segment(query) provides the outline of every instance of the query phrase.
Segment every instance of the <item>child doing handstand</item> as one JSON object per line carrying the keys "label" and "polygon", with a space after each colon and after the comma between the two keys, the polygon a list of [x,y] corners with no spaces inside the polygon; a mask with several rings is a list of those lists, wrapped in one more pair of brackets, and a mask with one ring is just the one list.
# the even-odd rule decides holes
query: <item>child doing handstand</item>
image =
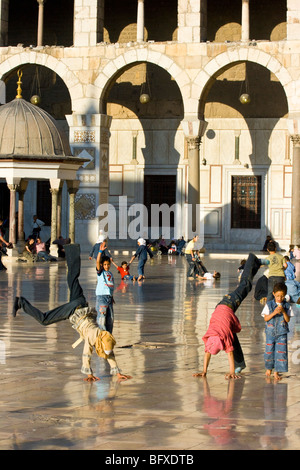
{"label": "child doing handstand", "polygon": [[208,329],[203,338],[205,346],[205,351],[203,371],[192,375],[196,377],[206,377],[211,355],[217,355],[222,349],[228,354],[229,368],[229,373],[225,375],[225,379],[233,378],[235,379],[240,377],[238,374],[246,367],[243,352],[236,334],[241,331],[241,326],[235,312],[241,303],[252,289],[252,283],[255,275],[260,267],[261,262],[254,254],[250,253],[244,268],[239,286],[230,294],[226,295],[216,307],[212,315]]}
{"label": "child doing handstand", "polygon": [[101,330],[96,322],[96,312],[94,308],[89,308],[78,279],[80,274],[80,246],[76,244],[65,245],[65,251],[68,270],[67,279],[70,295],[70,301],[62,305],[44,313],[35,307],[27,300],[23,297],[16,297],[14,302],[13,311],[14,318],[20,308],[21,309],[40,323],[45,326],[65,320],[69,319],[73,327],[79,333],[80,337],[72,347],[76,347],[83,339],[85,343],[82,356],[82,365],[81,372],[87,375],[85,381],[92,382],[100,379],[94,376],[91,366],[91,360],[94,348],[98,356],[107,360],[111,368],[111,374],[116,375],[120,379],[125,380],[132,377],[120,373],[113,351],[115,344],[115,338],[107,331]]}

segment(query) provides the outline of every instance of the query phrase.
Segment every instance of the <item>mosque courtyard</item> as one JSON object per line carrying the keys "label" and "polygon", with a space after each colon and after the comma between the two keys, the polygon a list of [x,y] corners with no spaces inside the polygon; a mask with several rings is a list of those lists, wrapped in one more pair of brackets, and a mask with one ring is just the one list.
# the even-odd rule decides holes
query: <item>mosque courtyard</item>
{"label": "mosque courtyard", "polygon": [[[110,375],[108,366],[103,359],[93,358],[94,373],[102,380],[92,383],[85,382],[81,369],[82,342],[75,350],[72,346],[79,336],[67,320],[44,328],[20,310],[14,319],[12,312],[14,297],[22,295],[41,310],[46,311],[68,300],[65,261],[29,264],[3,259],[8,271],[0,271],[0,371],[1,383],[0,406],[0,450],[101,450],[105,452],[128,451],[131,456],[136,451],[183,451],[187,453],[202,450],[294,450],[300,448],[300,309],[291,320],[289,338],[289,370],[279,382],[266,378],[263,357],[265,343],[264,321],[261,315],[262,305],[254,299],[252,291],[237,311],[242,327],[239,337],[245,356],[247,367],[238,380],[225,380],[228,364],[227,355],[223,352],[212,358],[206,379],[193,377],[194,373],[202,370],[204,348],[202,339],[214,308],[224,295],[237,287],[237,270],[242,254],[208,254],[204,255],[204,263],[209,271],[218,270],[222,278],[209,285],[186,279],[187,266],[184,257],[170,256],[155,257],[146,264],[146,279],[142,283],[122,282],[116,269],[112,267],[115,278],[114,333],[117,343],[115,349],[116,358],[123,373],[132,376],[130,380],[120,382]],[[95,304],[96,264],[83,252],[80,281],[90,305]],[[113,257],[117,264],[131,255],[119,254]],[[132,262],[131,273],[136,275],[138,263]],[[254,285],[262,272],[255,276]]]}

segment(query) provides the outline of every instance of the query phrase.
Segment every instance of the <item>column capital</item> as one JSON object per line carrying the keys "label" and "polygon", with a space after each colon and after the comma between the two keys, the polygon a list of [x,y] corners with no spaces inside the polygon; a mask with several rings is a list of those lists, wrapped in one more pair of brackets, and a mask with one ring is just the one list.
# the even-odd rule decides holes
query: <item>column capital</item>
{"label": "column capital", "polygon": [[7,185],[10,191],[17,191],[18,187],[18,184],[14,183],[8,183]]}
{"label": "column capital", "polygon": [[294,147],[300,147],[300,134],[294,134],[290,136],[292,142]]}
{"label": "column capital", "polygon": [[50,187],[50,189],[49,189],[51,194],[53,195],[58,194],[59,190],[58,188],[54,188]]}
{"label": "column capital", "polygon": [[80,185],[80,181],[78,180],[68,180],[66,181],[67,185],[68,193],[71,194],[76,194],[78,190]]}
{"label": "column capital", "polygon": [[199,150],[201,141],[201,137],[197,136],[199,137],[195,136],[197,137],[187,137],[188,149],[191,150]]}

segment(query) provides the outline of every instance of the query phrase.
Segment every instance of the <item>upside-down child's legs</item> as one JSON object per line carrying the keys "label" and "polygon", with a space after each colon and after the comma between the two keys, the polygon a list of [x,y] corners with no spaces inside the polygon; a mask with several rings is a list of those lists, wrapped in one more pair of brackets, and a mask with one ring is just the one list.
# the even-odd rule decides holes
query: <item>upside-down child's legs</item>
{"label": "upside-down child's legs", "polygon": [[67,280],[70,292],[70,301],[60,306],[46,312],[43,312],[31,304],[28,300],[23,297],[17,298],[17,308],[23,308],[24,312],[31,316],[40,323],[46,326],[60,321],[68,319],[71,314],[78,306],[86,306],[86,300],[78,280],[80,273],[80,246],[75,244],[65,245],[66,258],[68,269]]}
{"label": "upside-down child's legs", "polygon": [[261,266],[261,262],[254,254],[250,253],[246,262],[240,282],[237,288],[233,292],[229,294],[224,296],[222,300],[219,304],[224,304],[230,307],[235,312],[241,303],[248,295],[252,288],[253,279],[255,275]]}

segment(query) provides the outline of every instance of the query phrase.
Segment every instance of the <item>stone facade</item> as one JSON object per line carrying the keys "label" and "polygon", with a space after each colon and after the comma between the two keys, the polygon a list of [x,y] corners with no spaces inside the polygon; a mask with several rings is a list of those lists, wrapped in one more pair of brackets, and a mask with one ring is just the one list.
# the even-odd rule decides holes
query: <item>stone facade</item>
{"label": "stone facade", "polygon": [[[152,40],[156,34],[154,18],[148,19],[148,2],[136,1],[134,22],[127,18],[122,2],[112,1],[117,8],[116,24],[120,23],[120,35],[110,27],[108,3],[103,0],[74,0],[73,47],[9,45],[6,40],[9,34],[8,0],[1,0],[1,19],[0,77],[3,89],[16,69],[28,65],[44,67],[57,75],[68,91],[71,113],[67,115],[65,124],[73,154],[91,159],[78,173],[80,185],[76,198],[77,209],[88,201],[88,215],[78,215],[76,221],[76,238],[86,249],[98,236],[98,219],[90,216],[102,202],[112,204],[119,214],[119,196],[127,196],[127,205],[144,202],[144,176],[159,174],[176,176],[176,201],[182,209],[178,233],[187,237],[188,216],[184,207],[187,202],[203,204],[205,228],[205,245],[212,249],[236,248],[261,249],[266,235],[270,232],[283,247],[300,242],[300,220],[297,215],[298,196],[293,189],[295,174],[299,177],[297,166],[299,126],[300,106],[300,3],[296,0],[264,2],[269,9],[265,25],[260,16],[260,3],[254,0],[234,0],[234,10],[231,17],[225,12],[223,25],[212,7],[224,2],[200,0],[178,0],[176,12],[171,6],[176,2],[165,1],[162,7],[162,35],[167,24],[167,10],[170,6],[170,23],[176,19],[176,28],[169,32],[169,40],[160,41]],[[232,177],[258,175],[261,182],[260,204],[260,225],[255,228],[232,228]],[[138,92],[150,76],[151,105],[140,105]],[[241,87],[248,84],[251,99],[250,105],[241,105],[239,98]],[[261,21],[260,29],[255,30],[260,37],[251,38],[253,24],[257,18]],[[159,15],[159,3],[153,0],[151,13]],[[26,198],[34,201],[34,184]],[[137,40],[136,34],[144,30],[144,38]],[[290,232],[295,209],[297,218]],[[136,243],[127,239],[122,244]],[[196,139],[198,143],[195,148],[191,142]],[[51,8],[50,1],[44,8]],[[110,42],[117,37],[119,42]]]}

